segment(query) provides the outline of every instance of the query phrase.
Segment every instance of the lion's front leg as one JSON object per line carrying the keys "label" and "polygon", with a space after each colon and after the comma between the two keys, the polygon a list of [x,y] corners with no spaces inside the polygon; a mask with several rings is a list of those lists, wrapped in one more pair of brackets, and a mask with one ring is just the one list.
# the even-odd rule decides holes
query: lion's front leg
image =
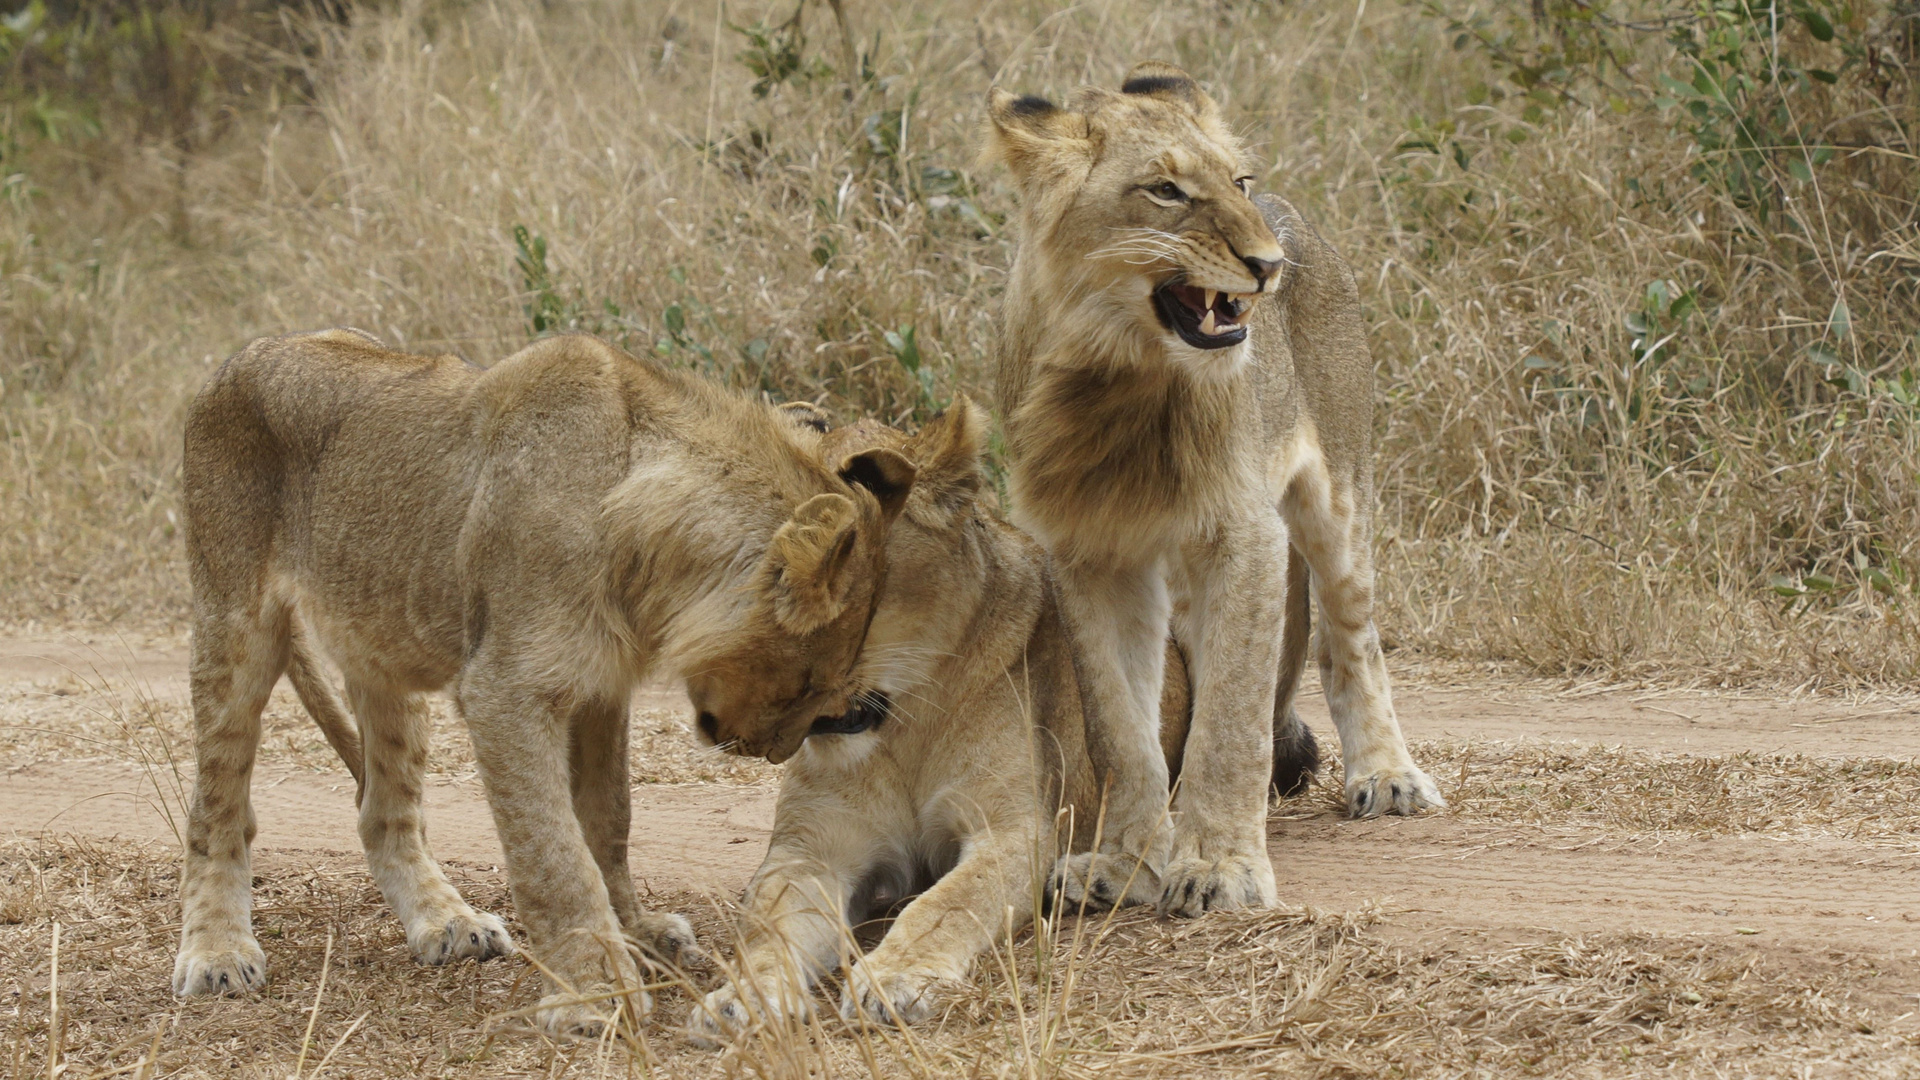
{"label": "lion's front leg", "polygon": [[612,906],[629,938],[639,946],[650,965],[671,972],[685,968],[698,954],[697,944],[687,919],[679,914],[646,911],[640,904],[634,890],[628,863],[631,823],[631,793],[629,777],[629,703],[624,697],[592,698],[574,711],[571,726],[572,803],[586,842],[600,868]]}
{"label": "lion's front leg", "polygon": [[1116,906],[1154,901],[1159,897],[1171,836],[1167,806],[1169,775],[1159,738],[1159,709],[1170,606],[1159,566],[1056,565],[1061,612],[1069,630],[1084,716],[1087,753],[1104,796],[1102,806],[1076,808],[1081,814],[1101,814],[1099,851],[1068,854],[1056,862],[1050,887],[1070,905]]}
{"label": "lion's front leg", "polygon": [[603,873],[585,838],[570,797],[568,711],[559,705],[574,696],[568,688],[545,685],[501,657],[515,651],[506,647],[484,651],[462,676],[458,700],[469,727],[475,754],[505,854],[516,911],[529,932],[533,954],[547,973],[537,1018],[543,1028],[557,1034],[592,1036],[602,1033],[620,1009],[630,1021],[651,1010],[639,968],[613,909]]}
{"label": "lion's front leg", "polygon": [[841,1015],[850,1020],[866,1017],[881,1022],[917,1023],[931,1015],[941,991],[965,978],[976,957],[1000,939],[1024,927],[1033,918],[1035,898],[1032,892],[1036,859],[1041,853],[1038,824],[973,835],[965,842],[957,865],[902,911],[879,946],[850,969],[841,1002]]}
{"label": "lion's front leg", "polygon": [[1284,605],[1286,532],[1277,514],[1270,511],[1221,525],[1215,534],[1187,546],[1185,567],[1190,591],[1185,620],[1176,628],[1187,648],[1194,693],[1193,714],[1174,806],[1174,842],[1160,906],[1175,915],[1194,916],[1213,910],[1271,906],[1277,899],[1274,875],[1266,850],[1266,799],[1272,766],[1271,715],[1276,689]]}
{"label": "lion's front leg", "polygon": [[837,966],[854,946],[846,911],[874,835],[852,813],[831,813],[812,827],[777,836],[747,893],[734,975],[727,985],[707,995],[689,1020],[695,1040],[714,1046],[719,1038],[736,1036],[754,1026],[778,1026],[807,1015],[811,1007],[810,990],[822,973]]}

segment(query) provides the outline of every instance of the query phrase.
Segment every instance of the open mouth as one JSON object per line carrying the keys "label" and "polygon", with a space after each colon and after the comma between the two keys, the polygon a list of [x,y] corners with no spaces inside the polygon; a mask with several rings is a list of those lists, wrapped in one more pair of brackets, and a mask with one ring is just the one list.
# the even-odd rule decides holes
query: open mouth
{"label": "open mouth", "polygon": [[816,719],[809,730],[809,736],[858,734],[878,728],[885,721],[890,709],[890,699],[886,694],[878,691],[867,691],[855,699],[854,707],[844,714],[837,716],[823,716]]}
{"label": "open mouth", "polygon": [[1196,287],[1173,281],[1155,288],[1153,296],[1161,322],[1171,328],[1188,344],[1199,349],[1218,349],[1233,346],[1245,340],[1247,332],[1245,320],[1258,294],[1237,294]]}

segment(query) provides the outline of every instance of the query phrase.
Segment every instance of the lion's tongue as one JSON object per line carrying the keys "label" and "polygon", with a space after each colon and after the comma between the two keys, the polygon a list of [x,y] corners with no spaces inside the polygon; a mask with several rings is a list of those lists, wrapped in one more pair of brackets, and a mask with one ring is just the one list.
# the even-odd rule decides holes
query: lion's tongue
{"label": "lion's tongue", "polygon": [[1177,301],[1200,316],[1199,327],[1201,333],[1211,335],[1216,333],[1215,317],[1210,304],[1211,296],[1208,291],[1185,285],[1179,285],[1172,288],[1172,294]]}
{"label": "lion's tongue", "polygon": [[1182,305],[1199,314],[1199,332],[1210,336],[1221,333],[1236,324],[1238,318],[1223,311],[1216,317],[1216,298],[1226,301],[1228,311],[1232,310],[1232,301],[1213,290],[1208,290],[1186,285],[1172,286],[1171,293]]}

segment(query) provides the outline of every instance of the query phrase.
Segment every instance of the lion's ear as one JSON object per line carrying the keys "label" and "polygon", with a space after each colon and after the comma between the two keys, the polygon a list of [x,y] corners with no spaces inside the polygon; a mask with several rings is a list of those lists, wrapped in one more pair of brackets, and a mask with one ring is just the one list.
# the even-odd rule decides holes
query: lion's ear
{"label": "lion's ear", "polygon": [[914,440],[915,453],[921,464],[917,484],[941,505],[952,506],[975,497],[984,484],[983,463],[991,422],[985,410],[960,393],[947,408],[928,423]]}
{"label": "lion's ear", "polygon": [[1144,61],[1131,69],[1121,84],[1121,94],[1152,97],[1185,107],[1203,124],[1218,125],[1220,117],[1218,106],[1190,75],[1176,66],[1160,61]]}
{"label": "lion's ear", "polygon": [[825,433],[831,430],[831,417],[823,410],[813,403],[802,401],[783,403],[776,410],[781,417],[798,426],[806,427],[821,433]]}
{"label": "lion's ear", "polygon": [[1003,161],[1021,184],[1037,174],[1054,171],[1047,165],[1085,159],[1092,150],[1084,117],[1037,96],[1017,96],[996,86],[989,91],[988,112],[991,125],[986,152],[987,159]]}
{"label": "lion's ear", "polygon": [[856,567],[852,556],[856,543],[859,514],[853,502],[841,494],[819,494],[801,504],[773,536],[766,559],[766,573],[775,617],[783,628],[796,635],[808,635],[836,618],[844,609]]}
{"label": "lion's ear", "polygon": [[839,476],[849,484],[864,488],[872,494],[879,503],[884,521],[890,522],[903,506],[917,476],[917,465],[898,452],[887,449],[872,449],[846,457],[838,471]]}

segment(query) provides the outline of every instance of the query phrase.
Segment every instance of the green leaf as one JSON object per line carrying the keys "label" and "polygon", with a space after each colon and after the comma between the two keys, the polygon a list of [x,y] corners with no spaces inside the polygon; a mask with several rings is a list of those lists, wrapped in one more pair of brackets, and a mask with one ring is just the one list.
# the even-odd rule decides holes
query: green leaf
{"label": "green leaf", "polygon": [[1796,157],[1789,159],[1787,165],[1789,173],[1797,180],[1804,182],[1811,182],[1813,178],[1811,170],[1804,159]]}
{"label": "green leaf", "polygon": [[899,363],[908,371],[917,374],[920,370],[922,358],[915,339],[915,329],[911,324],[900,328],[899,332],[891,331],[883,331],[883,338]]}
{"label": "green leaf", "polygon": [[1825,575],[1819,574],[1807,574],[1802,579],[1802,583],[1807,589],[1824,592],[1831,592],[1836,586],[1835,580]]}
{"label": "green leaf", "polygon": [[1834,28],[1825,15],[1811,8],[1803,8],[1796,14],[1807,27],[1814,38],[1822,42],[1827,42],[1832,40],[1834,36]]}
{"label": "green leaf", "polygon": [[1833,159],[1835,152],[1833,147],[1825,146],[1814,149],[1812,156],[1812,161],[1815,166],[1825,165]]}
{"label": "green leaf", "polygon": [[1837,300],[1833,307],[1829,318],[1828,327],[1837,341],[1845,341],[1849,338],[1851,330],[1850,310],[1844,300]]}
{"label": "green leaf", "polygon": [[1790,598],[1804,595],[1804,591],[1800,588],[1788,577],[1781,575],[1772,575],[1769,580],[1769,588],[1777,595]]}
{"label": "green leaf", "polygon": [[1833,72],[1822,69],[1807,69],[1806,74],[1817,81],[1831,85],[1837,83],[1837,75]]}
{"label": "green leaf", "polygon": [[670,333],[676,338],[682,337],[685,329],[685,315],[683,307],[677,303],[666,307],[663,312],[663,322]]}
{"label": "green leaf", "polygon": [[1695,294],[1689,291],[1683,293],[1674,299],[1669,309],[1669,316],[1677,321],[1682,320],[1699,308]]}

